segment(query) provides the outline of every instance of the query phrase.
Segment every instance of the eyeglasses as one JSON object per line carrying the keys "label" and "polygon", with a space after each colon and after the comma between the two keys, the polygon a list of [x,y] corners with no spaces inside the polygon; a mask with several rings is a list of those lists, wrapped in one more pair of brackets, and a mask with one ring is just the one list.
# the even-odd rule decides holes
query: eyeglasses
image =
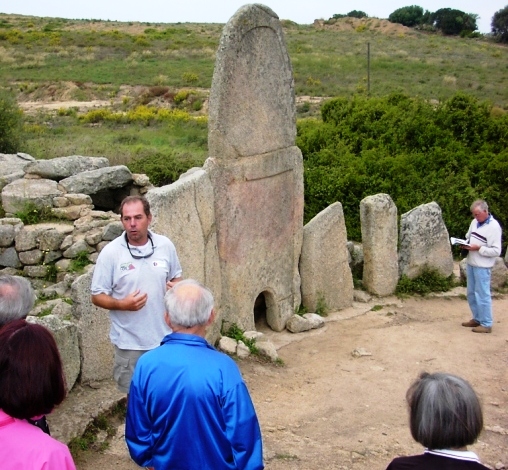
{"label": "eyeglasses", "polygon": [[149,233],[148,235],[148,239],[150,240],[152,252],[150,253],[142,256],[133,254],[130,248],[128,240],[127,234],[125,234],[125,239],[130,255],[135,259],[145,259],[151,257],[154,253],[154,246],[153,241],[150,235]]}

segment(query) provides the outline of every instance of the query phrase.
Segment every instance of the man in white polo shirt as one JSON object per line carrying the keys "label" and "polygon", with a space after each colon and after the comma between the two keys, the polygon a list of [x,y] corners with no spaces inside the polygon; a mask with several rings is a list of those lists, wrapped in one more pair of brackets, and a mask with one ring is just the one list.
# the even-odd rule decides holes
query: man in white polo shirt
{"label": "man in white polo shirt", "polygon": [[152,217],[148,201],[143,196],[129,196],[123,200],[120,208],[121,220],[125,231],[117,238],[111,242],[100,252],[94,271],[91,288],[92,301],[95,305],[110,310],[111,325],[110,338],[115,347],[115,362],[113,374],[120,391],[128,393],[131,379],[137,361],[142,354],[158,346],[163,338],[172,331],[164,321],[164,296],[168,288],[181,279],[182,270],[174,245],[167,237],[156,234],[148,229]]}

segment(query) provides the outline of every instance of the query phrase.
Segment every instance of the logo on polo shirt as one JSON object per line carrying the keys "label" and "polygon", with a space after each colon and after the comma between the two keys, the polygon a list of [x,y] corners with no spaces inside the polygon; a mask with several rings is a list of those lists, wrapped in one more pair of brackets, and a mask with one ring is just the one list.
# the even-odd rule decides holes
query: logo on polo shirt
{"label": "logo on polo shirt", "polygon": [[135,267],[131,262],[127,262],[120,265],[120,269],[121,271],[125,271],[134,270],[135,268]]}

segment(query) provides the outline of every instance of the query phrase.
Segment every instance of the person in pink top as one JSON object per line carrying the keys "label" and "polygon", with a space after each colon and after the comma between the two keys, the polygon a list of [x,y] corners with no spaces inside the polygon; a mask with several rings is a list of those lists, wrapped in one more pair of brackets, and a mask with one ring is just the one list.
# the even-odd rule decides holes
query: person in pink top
{"label": "person in pink top", "polygon": [[4,470],[75,470],[75,466],[67,446],[53,438],[26,420],[50,413],[54,407],[62,402],[65,397],[65,384],[60,356],[54,339],[50,331],[40,325],[28,323],[22,319],[10,322],[0,330],[0,467]]}

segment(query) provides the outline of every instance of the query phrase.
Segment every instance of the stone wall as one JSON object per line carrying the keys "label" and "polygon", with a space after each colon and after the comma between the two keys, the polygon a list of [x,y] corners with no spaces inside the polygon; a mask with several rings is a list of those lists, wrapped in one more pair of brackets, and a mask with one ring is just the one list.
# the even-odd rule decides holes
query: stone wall
{"label": "stone wall", "polygon": [[[107,312],[92,305],[90,298],[91,269],[103,247],[122,233],[123,229],[119,215],[113,211],[127,194],[145,194],[151,186],[146,175],[133,175],[125,166],[109,167],[108,159],[82,156],[64,157],[37,161],[27,154],[4,155],[0,153],[2,210],[6,216],[0,219],[0,270],[29,278],[40,300],[31,313],[28,320],[42,324],[53,331],[64,363],[67,387],[72,388],[79,376],[83,384],[111,377],[113,350],[109,340],[109,320]],[[41,211],[50,221],[26,225],[16,214],[31,215]],[[85,267],[85,276],[80,268],[84,261],[92,264]],[[97,210],[96,204],[103,208],[108,210]]]}

